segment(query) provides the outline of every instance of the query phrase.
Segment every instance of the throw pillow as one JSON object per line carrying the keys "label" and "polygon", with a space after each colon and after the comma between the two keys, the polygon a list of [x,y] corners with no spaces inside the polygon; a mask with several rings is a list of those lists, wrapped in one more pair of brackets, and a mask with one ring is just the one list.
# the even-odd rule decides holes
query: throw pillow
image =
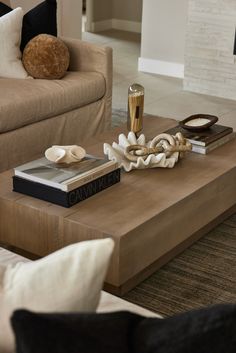
{"label": "throw pillow", "polygon": [[22,34],[21,45],[20,47],[22,52],[29,41],[36,36],[43,33],[49,34],[57,36],[57,4],[56,0],[46,0],[38,5],[34,8],[24,15],[23,21]]}
{"label": "throw pillow", "polygon": [[0,66],[0,77],[13,78],[25,78],[28,76],[25,70],[21,61],[21,53],[19,48],[20,42],[20,37],[22,25],[23,11],[21,8],[16,8],[16,9],[8,13],[0,18],[0,51],[1,55]]}
{"label": "throw pillow", "polygon": [[11,11],[13,10],[8,6],[5,4],[1,2],[0,3],[0,17],[10,12]]}
{"label": "throw pillow", "polygon": [[135,353],[211,353],[221,353],[225,352],[230,353],[236,352],[236,336],[235,332],[236,322],[236,305],[220,305],[193,311],[162,320],[154,319],[145,319],[138,325],[135,332],[134,349]]}
{"label": "throw pillow", "polygon": [[104,353],[111,352],[128,353],[126,352],[140,353],[236,353],[236,336],[235,332],[236,320],[236,305],[225,304],[193,311],[165,319],[147,318],[138,315],[125,312],[120,312],[105,314],[39,314],[22,311],[15,312],[12,318],[12,323],[16,339],[17,353],[43,353],[47,352],[68,353]]}
{"label": "throw pillow", "polygon": [[[34,37],[39,34],[45,33],[57,36],[57,0],[46,0],[41,3],[32,9],[24,15],[23,20],[20,49],[21,49],[22,53],[27,43]],[[6,5],[0,2],[0,16],[7,14],[12,9]]]}
{"label": "throw pillow", "polygon": [[23,310],[19,310],[14,313],[12,319],[12,325],[15,333],[17,353],[47,353],[51,352],[62,353],[127,353],[131,352],[132,336],[132,331],[143,317],[127,312],[121,312],[102,314],[46,314],[38,314]]}
{"label": "throw pillow", "polygon": [[56,37],[46,34],[40,34],[32,39],[26,46],[23,53],[23,64],[26,70],[32,77],[42,79],[58,79],[62,78],[65,74],[69,66],[69,62],[70,58],[69,51],[67,47],[62,40]]}
{"label": "throw pillow", "polygon": [[71,245],[35,262],[19,263],[13,266],[0,266],[0,353],[12,353],[14,345],[14,341],[13,334],[10,327],[10,316],[14,310],[22,308],[42,312],[82,311],[83,312],[94,311],[98,305],[100,294],[102,288],[110,258],[114,245],[112,239],[106,239],[89,241]]}

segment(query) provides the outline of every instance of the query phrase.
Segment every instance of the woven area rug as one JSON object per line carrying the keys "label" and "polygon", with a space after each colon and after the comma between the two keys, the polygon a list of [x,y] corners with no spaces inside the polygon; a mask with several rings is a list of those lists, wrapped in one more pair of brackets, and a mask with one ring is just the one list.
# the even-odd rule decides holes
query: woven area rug
{"label": "woven area rug", "polygon": [[[236,302],[236,213],[228,219],[202,238],[181,254],[160,269],[147,279],[124,296],[123,298],[129,301],[144,307],[152,311],[160,313],[164,316],[168,316],[188,310],[219,303],[232,302]],[[117,126],[126,120],[126,113],[120,109],[113,111],[113,126]]]}

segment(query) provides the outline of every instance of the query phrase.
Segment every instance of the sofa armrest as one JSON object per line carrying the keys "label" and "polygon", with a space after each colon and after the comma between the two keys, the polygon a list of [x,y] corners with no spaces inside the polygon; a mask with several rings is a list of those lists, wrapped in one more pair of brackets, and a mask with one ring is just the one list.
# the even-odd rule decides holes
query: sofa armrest
{"label": "sofa armrest", "polygon": [[93,71],[101,73],[104,77],[106,82],[106,95],[111,96],[112,88],[112,78],[113,74],[112,59],[112,48],[99,46],[77,39],[74,39],[62,37],[62,39],[67,46],[69,50],[70,54],[70,62],[69,71]]}

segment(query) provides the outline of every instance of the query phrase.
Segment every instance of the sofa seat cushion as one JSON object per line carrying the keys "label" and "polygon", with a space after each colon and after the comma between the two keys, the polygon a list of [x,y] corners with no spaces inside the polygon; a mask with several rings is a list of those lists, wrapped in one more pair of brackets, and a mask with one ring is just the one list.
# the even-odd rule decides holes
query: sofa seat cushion
{"label": "sofa seat cushion", "polygon": [[24,79],[10,79],[0,78],[0,133],[11,131],[36,122],[53,117],[78,108],[94,102],[100,99],[104,96],[106,87],[104,78],[102,74],[95,72],[68,72],[62,79],[58,80]]}
{"label": "sofa seat cushion", "polygon": [[30,260],[24,257],[14,253],[4,248],[0,247],[0,265],[14,265],[19,262],[29,262]]}

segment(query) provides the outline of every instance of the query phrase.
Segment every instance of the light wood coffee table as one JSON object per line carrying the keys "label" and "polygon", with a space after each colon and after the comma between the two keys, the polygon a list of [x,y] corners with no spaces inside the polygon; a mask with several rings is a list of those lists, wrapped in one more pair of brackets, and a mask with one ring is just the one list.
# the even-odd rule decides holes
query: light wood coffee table
{"label": "light wood coffee table", "polygon": [[[115,241],[115,249],[106,280],[106,289],[117,294],[121,294],[130,289],[195,241],[204,234],[236,210],[236,141],[232,141],[212,152],[206,156],[190,153],[172,169],[154,169],[130,172],[122,175],[121,182],[69,209],[13,192],[11,179],[12,171],[8,171],[0,175],[0,241],[38,255],[43,256],[69,244],[80,241],[97,238],[112,237]],[[103,155],[103,142],[111,142],[115,140],[120,132],[127,132],[124,126],[98,136],[88,142],[86,148],[89,153]],[[144,122],[144,133],[150,138],[163,131],[176,125],[175,120],[147,117]]]}

